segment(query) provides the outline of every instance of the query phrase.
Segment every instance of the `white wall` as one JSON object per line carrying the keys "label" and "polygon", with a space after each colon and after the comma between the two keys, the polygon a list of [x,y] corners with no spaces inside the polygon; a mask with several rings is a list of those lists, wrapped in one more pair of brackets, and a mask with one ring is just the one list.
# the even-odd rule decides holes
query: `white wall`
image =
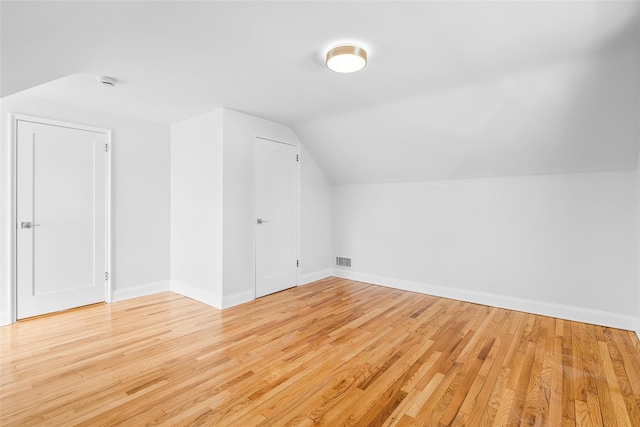
{"label": "white wall", "polygon": [[[252,300],[255,295],[254,235],[255,229],[254,196],[254,143],[257,135],[277,140],[299,143],[296,136],[287,126],[227,109],[219,109],[209,113],[171,126],[171,289],[175,291],[219,308],[225,308]],[[301,165],[301,246],[304,255],[300,257],[302,269],[310,261],[304,272],[308,278],[330,276],[331,236],[331,186],[311,157],[304,150]]]}
{"label": "white wall", "polygon": [[223,133],[224,137],[223,160],[224,177],[223,214],[224,218],[223,231],[224,235],[223,246],[223,308],[254,299],[254,267],[254,177],[253,173],[254,153],[254,142],[256,135],[287,141],[298,142],[297,137],[290,128],[280,124],[231,110],[223,109]]}
{"label": "white wall", "polygon": [[333,227],[333,255],[352,257],[352,269],[334,269],[338,275],[428,293],[596,323],[633,329],[638,312],[638,183],[636,170],[609,172],[506,177],[405,183],[334,186]]}
{"label": "white wall", "polygon": [[2,324],[8,323],[10,305],[9,294],[8,259],[11,249],[9,234],[8,214],[11,208],[10,167],[9,148],[11,143],[10,136],[9,113],[16,113],[112,129],[112,265],[111,279],[114,300],[169,289],[169,217],[170,195],[169,190],[170,134],[168,125],[145,121],[73,106],[22,94],[17,94],[1,99],[0,112],[2,121],[1,148],[1,225],[2,244],[0,258],[2,270],[0,285]]}
{"label": "white wall", "polygon": [[333,196],[332,187],[324,173],[318,166],[313,158],[303,145],[301,147],[300,161],[301,165],[301,175],[300,179],[301,195],[300,217],[301,221],[301,249],[300,284],[306,284],[330,276],[332,272],[332,200]]}
{"label": "white wall", "polygon": [[171,125],[171,290],[207,303],[221,309],[222,281],[222,253],[223,232],[222,228],[223,178],[222,155],[223,151],[222,126],[223,109],[218,109],[209,113]]}

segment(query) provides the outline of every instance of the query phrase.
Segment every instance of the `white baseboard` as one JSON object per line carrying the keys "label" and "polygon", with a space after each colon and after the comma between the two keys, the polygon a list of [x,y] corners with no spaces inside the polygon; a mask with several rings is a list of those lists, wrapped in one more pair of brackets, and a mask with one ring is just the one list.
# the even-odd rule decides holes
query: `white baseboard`
{"label": "white baseboard", "polygon": [[122,289],[114,289],[112,292],[112,302],[114,302],[157,293],[167,291],[170,289],[170,283],[169,279],[164,281],[153,282]]}
{"label": "white baseboard", "polygon": [[255,299],[255,290],[247,290],[249,291],[244,291],[227,296],[223,296],[222,303],[222,309],[224,309],[239,305],[253,300]]}
{"label": "white baseboard", "polygon": [[332,276],[334,271],[330,268],[326,269],[307,274],[299,276],[299,282],[298,286],[301,286]]}
{"label": "white baseboard", "polygon": [[636,334],[637,335],[639,340],[640,340],[640,318],[638,319],[637,320],[637,325],[635,330]]}
{"label": "white baseboard", "polygon": [[180,282],[173,280],[171,282],[171,291],[201,302],[221,310],[245,303],[255,299],[255,295],[254,290],[250,290],[241,292],[227,296],[220,297],[220,296]]}
{"label": "white baseboard", "polygon": [[[170,282],[167,280],[163,281],[153,282],[121,289],[114,289],[112,292],[111,302],[115,302],[129,299],[153,294],[170,290]],[[12,324],[10,313],[0,312],[0,326],[3,326]]]}
{"label": "white baseboard", "polygon": [[220,297],[210,292],[205,291],[183,283],[172,280],[170,286],[170,290],[174,292],[195,300],[211,306],[218,309],[222,309],[222,301]]}
{"label": "white baseboard", "polygon": [[336,268],[332,270],[334,276],[398,289],[485,305],[575,321],[628,330],[636,330],[640,329],[639,321],[636,317],[579,307],[558,304],[541,301],[520,298],[434,285],[368,274],[340,268]]}

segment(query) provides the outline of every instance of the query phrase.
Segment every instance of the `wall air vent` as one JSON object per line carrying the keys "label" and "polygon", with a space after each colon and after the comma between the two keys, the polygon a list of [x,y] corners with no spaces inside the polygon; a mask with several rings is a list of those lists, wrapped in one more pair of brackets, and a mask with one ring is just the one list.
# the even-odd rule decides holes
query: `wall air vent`
{"label": "wall air vent", "polygon": [[337,257],[336,258],[336,266],[343,267],[351,268],[351,258]]}

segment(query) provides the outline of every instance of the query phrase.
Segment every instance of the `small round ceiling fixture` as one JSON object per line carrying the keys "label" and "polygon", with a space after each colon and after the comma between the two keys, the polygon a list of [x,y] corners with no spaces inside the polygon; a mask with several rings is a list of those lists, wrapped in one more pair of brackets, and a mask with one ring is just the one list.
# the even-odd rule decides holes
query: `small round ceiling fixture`
{"label": "small round ceiling fixture", "polygon": [[103,85],[112,87],[116,85],[116,79],[110,77],[102,76],[98,78],[99,83],[103,84]]}
{"label": "small round ceiling fixture", "polygon": [[357,46],[351,45],[341,45],[333,48],[326,53],[326,65],[331,70],[340,73],[350,73],[362,70],[367,64],[367,54],[365,50]]}

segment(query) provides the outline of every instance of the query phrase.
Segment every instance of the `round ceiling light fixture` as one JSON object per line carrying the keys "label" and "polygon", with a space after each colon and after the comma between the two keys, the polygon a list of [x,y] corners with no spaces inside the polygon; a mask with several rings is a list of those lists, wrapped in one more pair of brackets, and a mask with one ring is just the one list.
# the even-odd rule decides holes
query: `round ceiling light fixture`
{"label": "round ceiling light fixture", "polygon": [[329,69],[335,72],[342,73],[350,73],[359,71],[366,67],[367,63],[367,54],[365,50],[357,46],[351,45],[341,45],[333,48],[326,53],[326,64]]}

